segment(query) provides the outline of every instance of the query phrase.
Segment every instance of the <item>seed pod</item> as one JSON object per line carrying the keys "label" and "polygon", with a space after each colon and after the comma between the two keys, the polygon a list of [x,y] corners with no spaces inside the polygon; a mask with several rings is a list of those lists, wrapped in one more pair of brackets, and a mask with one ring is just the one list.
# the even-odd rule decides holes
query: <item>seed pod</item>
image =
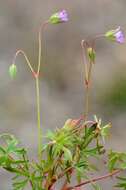
{"label": "seed pod", "polygon": [[87,50],[89,60],[94,63],[95,61],[96,54],[94,49],[91,47],[90,46]]}

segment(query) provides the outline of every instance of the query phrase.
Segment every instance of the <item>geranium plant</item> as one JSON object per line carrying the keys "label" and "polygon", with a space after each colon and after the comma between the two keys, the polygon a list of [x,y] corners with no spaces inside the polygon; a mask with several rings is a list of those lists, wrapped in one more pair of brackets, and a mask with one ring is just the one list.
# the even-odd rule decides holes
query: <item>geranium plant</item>
{"label": "geranium plant", "polygon": [[[104,141],[109,134],[111,123],[103,124],[102,120],[95,115],[89,121],[89,95],[90,91],[92,70],[96,62],[96,54],[95,45],[98,39],[104,38],[110,41],[123,44],[125,40],[124,34],[120,27],[114,30],[109,31],[89,39],[85,39],[81,41],[81,46],[83,59],[83,63],[85,74],[84,79],[85,93],[85,110],[83,115],[76,119],[68,119],[63,126],[52,131],[48,131],[46,135],[43,135],[41,125],[39,82],[41,62],[41,34],[48,24],[56,25],[56,24],[68,22],[68,14],[66,10],[62,10],[52,15],[45,23],[40,26],[38,34],[38,42],[39,46],[38,57],[38,65],[37,70],[34,70],[29,59],[23,50],[18,50],[15,55],[12,64],[9,69],[10,76],[14,79],[17,73],[16,59],[19,54],[23,55],[34,79],[36,82],[36,97],[37,119],[38,141],[38,149],[37,160],[29,159],[27,150],[23,147],[20,147],[18,140],[13,135],[4,133],[5,134],[0,134],[0,167],[13,174],[12,183],[13,190],[22,190],[28,188],[34,190],[52,190],[56,189],[65,190],[77,190],[86,189],[86,185],[89,184],[96,190],[100,190],[101,188],[98,184],[99,181],[104,180],[109,180],[110,177],[115,176],[117,179],[117,184],[113,185],[119,189],[126,189],[126,177],[123,175],[126,168],[126,153],[110,150],[106,150]],[[99,159],[104,165],[106,171],[103,175],[97,174],[100,169],[93,162],[92,158]],[[43,144],[43,139],[46,136],[47,143]]]}

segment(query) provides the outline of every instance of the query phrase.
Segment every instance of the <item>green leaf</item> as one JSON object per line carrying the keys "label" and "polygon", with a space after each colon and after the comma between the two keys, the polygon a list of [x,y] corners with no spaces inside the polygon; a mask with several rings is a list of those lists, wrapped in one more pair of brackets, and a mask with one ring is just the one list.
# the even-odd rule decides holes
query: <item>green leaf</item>
{"label": "green leaf", "polygon": [[25,180],[17,182],[14,182],[13,184],[14,190],[23,190],[27,184],[28,183],[28,179],[25,179]]}
{"label": "green leaf", "polygon": [[122,189],[125,190],[126,190],[126,177],[118,177],[116,178],[120,181],[117,183],[118,184],[114,186]]}
{"label": "green leaf", "polygon": [[95,190],[102,190],[100,186],[97,184],[92,184],[94,183],[91,184],[94,189]]}
{"label": "green leaf", "polygon": [[0,159],[0,166],[1,166],[5,163],[7,158],[5,154],[4,156],[1,156]]}
{"label": "green leaf", "polygon": [[120,153],[112,151],[111,151],[108,156],[109,157],[108,162],[108,166],[110,171],[112,171],[112,170],[117,168],[124,169],[125,169],[126,165],[126,153]]}
{"label": "green leaf", "polygon": [[110,123],[101,128],[101,136],[104,138],[108,136],[110,131],[111,125]]}
{"label": "green leaf", "polygon": [[100,149],[101,152],[103,150],[103,146],[102,145],[98,145],[100,146],[98,147],[87,149],[86,149],[82,152],[87,156],[94,156],[94,157],[98,156],[97,152],[98,154]]}
{"label": "green leaf", "polygon": [[8,146],[6,151],[8,154],[11,153],[15,152],[17,149],[16,144],[17,146],[18,142],[16,138],[13,138],[12,140],[8,142]]}
{"label": "green leaf", "polygon": [[4,148],[0,146],[0,155],[4,155],[6,152]]}
{"label": "green leaf", "polygon": [[68,148],[64,147],[63,146],[64,155],[64,159],[68,161],[72,161],[72,156],[71,152]]}
{"label": "green leaf", "polygon": [[126,168],[126,161],[122,163],[120,163],[120,169],[121,169],[125,170]]}

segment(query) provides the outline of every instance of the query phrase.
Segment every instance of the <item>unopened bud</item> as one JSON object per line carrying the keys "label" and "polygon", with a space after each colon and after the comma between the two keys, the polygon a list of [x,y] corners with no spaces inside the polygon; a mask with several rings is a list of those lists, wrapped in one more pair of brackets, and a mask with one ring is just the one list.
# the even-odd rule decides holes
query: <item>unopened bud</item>
{"label": "unopened bud", "polygon": [[80,124],[80,123],[82,119],[80,118],[78,119],[69,119],[66,121],[64,126],[62,126],[66,129],[70,128],[68,129],[70,129],[75,127]]}
{"label": "unopened bud", "polygon": [[9,68],[9,73],[11,78],[14,79],[16,76],[17,72],[17,68],[15,64],[12,64]]}

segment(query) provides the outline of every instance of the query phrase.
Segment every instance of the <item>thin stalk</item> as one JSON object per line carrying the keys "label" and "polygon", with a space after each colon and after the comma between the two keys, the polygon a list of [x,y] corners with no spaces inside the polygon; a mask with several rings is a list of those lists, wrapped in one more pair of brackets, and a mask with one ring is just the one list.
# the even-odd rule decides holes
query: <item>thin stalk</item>
{"label": "thin stalk", "polygon": [[42,139],[42,132],[41,128],[40,113],[40,96],[39,81],[39,77],[37,76],[35,80],[36,80],[36,95],[37,109],[37,121],[38,135],[38,157],[40,162],[41,160],[41,149],[42,145],[41,147]]}
{"label": "thin stalk", "polygon": [[89,65],[88,78],[88,82],[90,85],[91,74],[92,68],[92,64],[94,63],[90,62]]}
{"label": "thin stalk", "polygon": [[89,111],[89,86],[86,86],[86,90],[85,101],[85,121],[87,119]]}
{"label": "thin stalk", "polygon": [[92,69],[92,64],[90,61],[89,65],[88,76],[88,78],[86,86],[86,92],[85,105],[85,117],[87,118],[88,117],[89,109],[89,92],[90,88],[89,90],[90,86],[91,73]]}
{"label": "thin stalk", "polygon": [[40,96],[39,81],[39,75],[41,63],[42,46],[42,33],[45,27],[48,23],[48,21],[45,22],[45,23],[40,26],[38,36],[38,63],[37,72],[35,76],[36,82],[36,92],[37,98],[36,96],[37,100],[36,98],[37,102],[37,119],[38,135],[38,156],[40,163],[41,161],[41,152],[42,134],[41,126],[40,115]]}
{"label": "thin stalk", "polygon": [[42,41],[41,43],[42,39],[42,32],[44,31],[45,27],[48,23],[48,21],[45,22],[45,23],[40,26],[38,37],[38,47],[39,45],[38,54],[38,66],[37,73],[39,74],[40,71],[41,61],[42,47]]}
{"label": "thin stalk", "polygon": [[87,44],[88,43],[84,40],[81,41],[82,55],[82,60],[84,64],[84,76],[85,74],[84,83],[86,91],[85,99],[84,104],[85,110],[84,115],[85,121],[86,119],[86,118],[88,114],[88,103],[89,105],[88,100],[89,98],[87,97],[89,97],[88,84],[87,85],[88,81],[88,66],[86,54]]}
{"label": "thin stalk", "polygon": [[87,42],[84,40],[81,41],[82,55],[84,65],[85,79],[84,83],[85,82],[86,95],[85,96],[85,112],[84,114],[85,120],[87,119],[89,111],[89,86],[91,75],[92,67],[92,63],[90,62],[89,61],[87,57],[87,49],[89,45],[88,42]]}
{"label": "thin stalk", "polygon": [[82,55],[82,60],[84,64],[84,68],[85,80],[88,80],[88,68],[87,65],[88,67],[87,63],[86,50],[88,44],[86,44],[88,43],[84,40],[81,41]]}
{"label": "thin stalk", "polygon": [[28,66],[30,69],[33,75],[35,74],[33,67],[32,67],[30,62],[26,54],[23,50],[19,49],[21,50],[17,50],[17,53],[16,51],[13,61],[14,65],[15,64],[17,56],[20,54],[22,54],[24,57]]}

